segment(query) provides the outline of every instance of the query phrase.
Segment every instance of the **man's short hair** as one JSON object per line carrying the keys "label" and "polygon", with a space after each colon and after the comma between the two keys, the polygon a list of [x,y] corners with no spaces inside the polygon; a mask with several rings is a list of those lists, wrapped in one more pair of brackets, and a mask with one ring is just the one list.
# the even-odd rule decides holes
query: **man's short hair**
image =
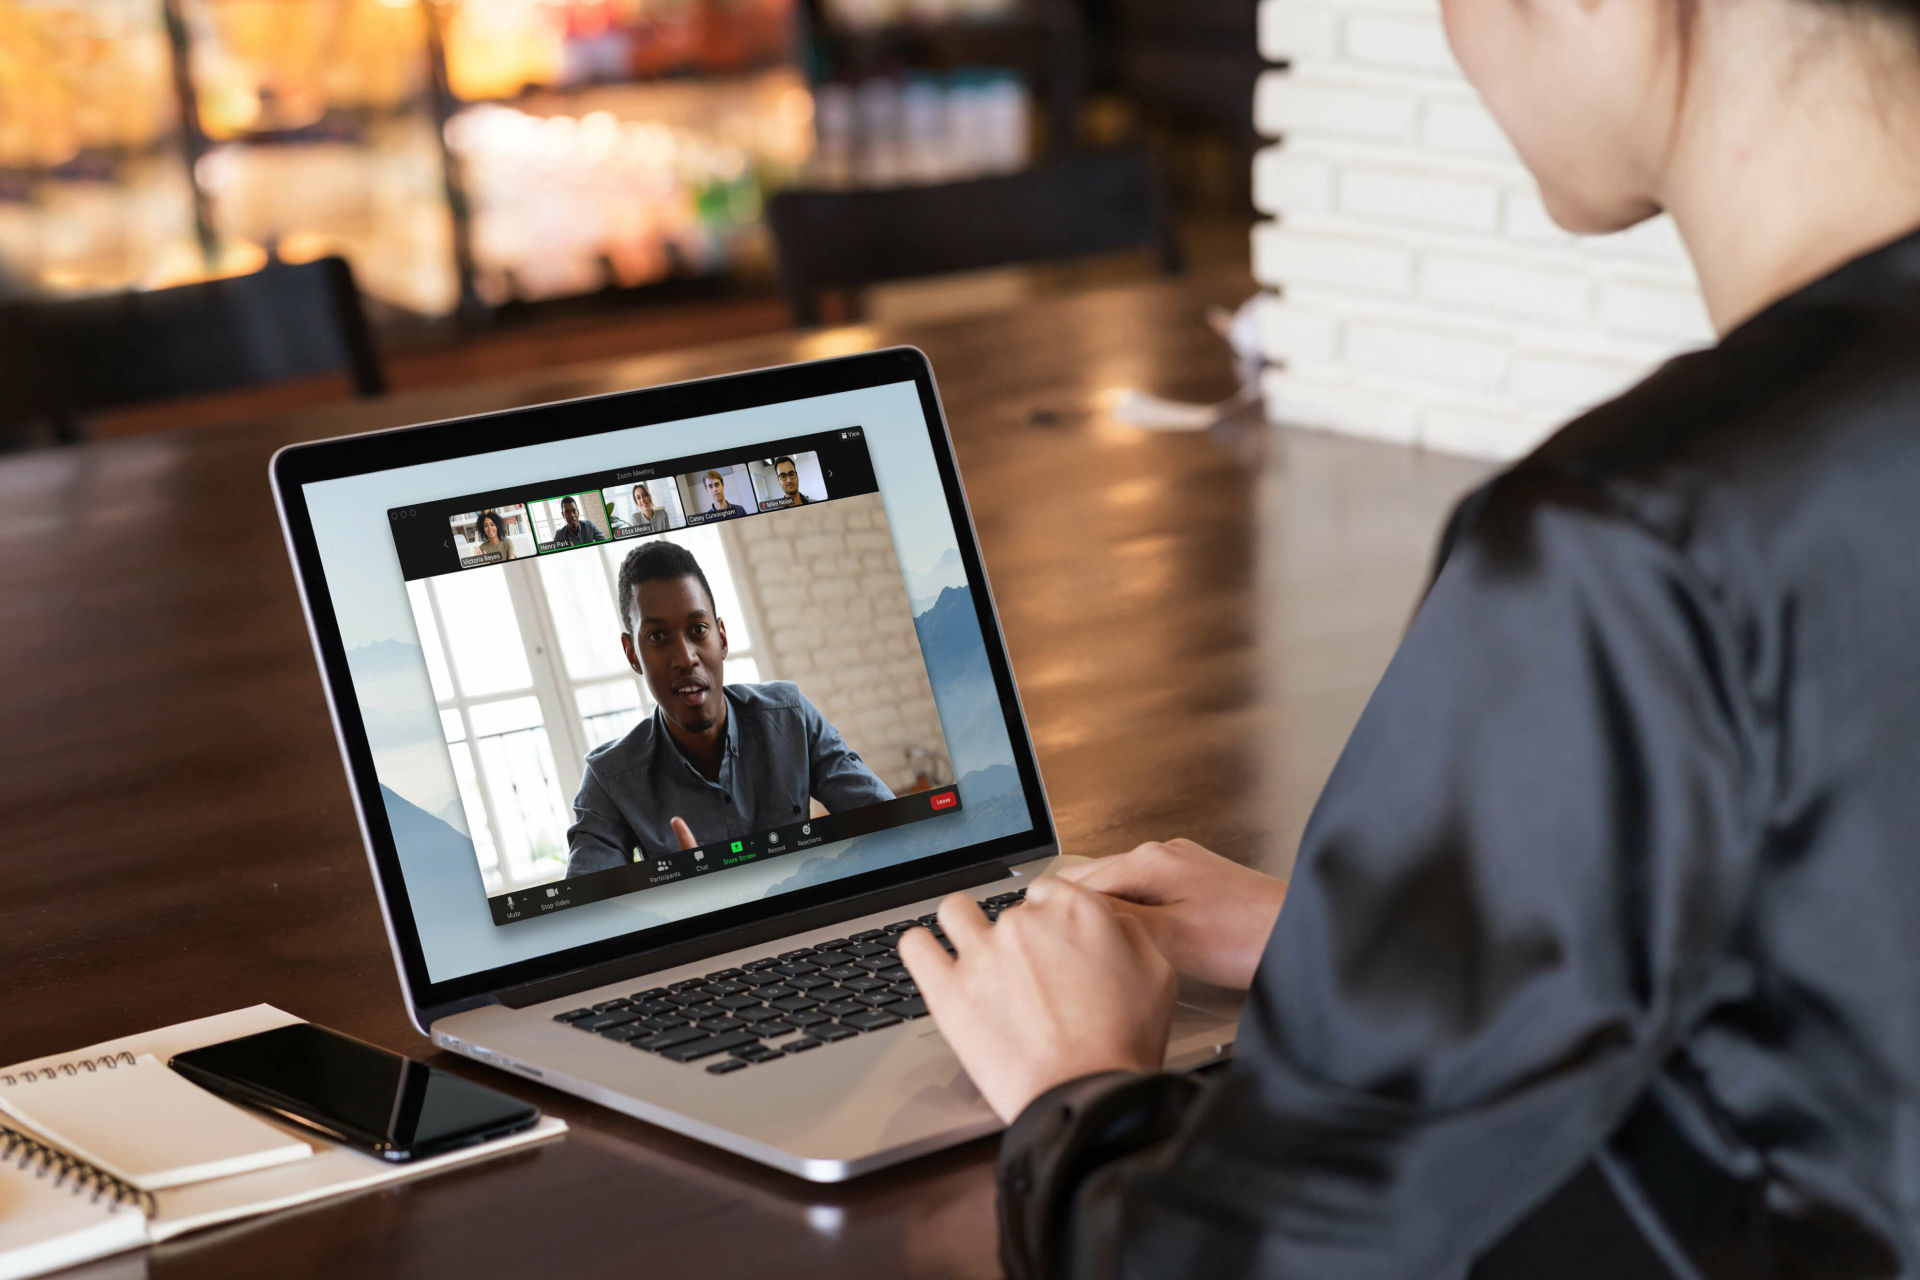
{"label": "man's short hair", "polygon": [[577,510],[578,506],[576,499],[570,496],[562,498],[560,504],[563,508],[569,505],[574,505]]}
{"label": "man's short hair", "polygon": [[772,464],[775,469],[782,463],[786,463],[795,467],[797,473],[797,466],[791,457],[781,456],[772,460]]}
{"label": "man's short hair", "polygon": [[618,574],[618,603],[623,632],[631,636],[634,630],[634,611],[638,586],[646,581],[691,577],[697,580],[708,598],[710,612],[717,612],[711,587],[695,556],[680,544],[660,538],[646,540],[627,555]]}

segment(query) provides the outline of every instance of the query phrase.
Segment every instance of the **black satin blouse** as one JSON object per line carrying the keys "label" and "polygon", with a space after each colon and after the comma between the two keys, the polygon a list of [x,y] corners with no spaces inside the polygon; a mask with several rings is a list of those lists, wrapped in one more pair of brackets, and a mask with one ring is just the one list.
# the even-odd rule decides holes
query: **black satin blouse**
{"label": "black satin blouse", "polygon": [[1429,592],[1318,801],[1228,1069],[1212,1080],[1122,1075],[1075,1080],[1034,1102],[1006,1136],[1001,1163],[1003,1250],[1015,1276],[1570,1277],[1920,1277],[1920,231],[1849,263],[1573,423],[1461,504]]}

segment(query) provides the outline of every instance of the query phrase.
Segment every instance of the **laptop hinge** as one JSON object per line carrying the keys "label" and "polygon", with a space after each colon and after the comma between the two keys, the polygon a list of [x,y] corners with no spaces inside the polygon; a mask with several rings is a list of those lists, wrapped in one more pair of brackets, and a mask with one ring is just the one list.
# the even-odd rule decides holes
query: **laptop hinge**
{"label": "laptop hinge", "polygon": [[500,990],[493,998],[509,1008],[522,1008],[591,988],[655,972],[707,957],[781,938],[895,906],[963,890],[1011,876],[1008,866],[997,862],[965,868],[716,934],[641,952],[570,973]]}

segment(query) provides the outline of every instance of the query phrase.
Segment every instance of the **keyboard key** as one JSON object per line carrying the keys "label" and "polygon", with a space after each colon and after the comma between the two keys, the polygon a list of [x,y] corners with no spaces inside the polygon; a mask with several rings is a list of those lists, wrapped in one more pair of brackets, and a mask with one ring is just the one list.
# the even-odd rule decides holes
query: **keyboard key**
{"label": "keyboard key", "polygon": [[750,987],[756,987],[779,984],[784,981],[784,975],[776,973],[763,971],[756,971],[745,974],[739,981]]}
{"label": "keyboard key", "polygon": [[921,994],[916,984],[910,981],[902,981],[890,985],[886,990],[905,998],[912,998]]}
{"label": "keyboard key", "polygon": [[824,1006],[825,1011],[837,1017],[865,1011],[868,1007],[852,999],[844,999]]}
{"label": "keyboard key", "polygon": [[729,968],[707,974],[706,978],[711,982],[717,982],[733,980],[741,976],[743,970],[736,968]]}
{"label": "keyboard key", "polygon": [[692,1026],[656,1034],[652,1036],[632,1041],[632,1046],[652,1052],[658,1052],[699,1039],[707,1037],[709,1033],[703,1029]]}
{"label": "keyboard key", "polygon": [[730,1057],[706,1067],[708,1073],[718,1075],[744,1069],[752,1064],[741,1058]]}
{"label": "keyboard key", "polygon": [[818,976],[838,981],[864,975],[867,971],[849,964],[825,969]]}
{"label": "keyboard key", "polygon": [[884,1010],[874,1009],[865,1012],[847,1015],[839,1020],[842,1027],[851,1027],[860,1031],[868,1031],[899,1023],[901,1019]]}
{"label": "keyboard key", "polygon": [[889,953],[882,955],[863,957],[855,961],[855,966],[866,972],[872,973],[899,966],[899,962],[896,955]]}
{"label": "keyboard key", "polygon": [[936,913],[930,913],[917,918],[917,923],[922,926],[933,928],[938,928],[938,918]]}
{"label": "keyboard key", "polygon": [[757,996],[750,994],[743,993],[721,997],[713,1003],[718,1009],[733,1010],[740,1010],[759,1006],[761,1002]]}
{"label": "keyboard key", "polygon": [[595,1011],[590,1008],[583,1008],[566,1011],[553,1016],[555,1021],[564,1023],[577,1022],[594,1016]]}
{"label": "keyboard key", "polygon": [[639,1026],[645,1026],[656,1032],[671,1030],[691,1025],[691,1020],[678,1016],[645,1017],[630,1025]]}
{"label": "keyboard key", "polygon": [[799,1028],[785,1021],[763,1022],[749,1029],[751,1033],[761,1040],[770,1040],[798,1032]]}
{"label": "keyboard key", "polygon": [[873,941],[862,941],[846,949],[847,953],[856,957],[862,957],[885,954],[892,948]]}
{"label": "keyboard key", "polygon": [[666,988],[670,992],[679,992],[703,985],[706,980],[703,976],[679,981],[671,984]]}
{"label": "keyboard key", "polygon": [[778,1019],[780,1015],[778,1011],[762,1006],[757,1006],[739,1010],[736,1016],[745,1022],[754,1023]]}
{"label": "keyboard key", "polygon": [[644,991],[635,993],[629,998],[636,1003],[641,1003],[663,999],[669,992],[665,987],[657,987]]}
{"label": "keyboard key", "polygon": [[788,1013],[784,1020],[789,1023],[804,1030],[809,1027],[830,1022],[831,1018],[825,1012],[815,1009]]}
{"label": "keyboard key", "polygon": [[842,989],[856,993],[884,988],[888,984],[882,980],[869,975],[844,980],[840,985]]}
{"label": "keyboard key", "polygon": [[740,983],[728,981],[710,982],[704,989],[709,996],[720,997],[737,994],[749,990],[747,986]]}
{"label": "keyboard key", "polygon": [[735,1030],[747,1025],[739,1019],[728,1016],[701,1019],[698,1025],[712,1032],[721,1032]]}
{"label": "keyboard key", "polygon": [[780,962],[776,957],[768,957],[748,962],[741,967],[749,973],[758,972],[772,967]]}
{"label": "keyboard key", "polygon": [[819,944],[816,949],[816,953],[823,951],[834,951],[847,946],[851,939],[843,938],[830,939]]}
{"label": "keyboard key", "polygon": [[627,1008],[630,1002],[622,997],[592,1005],[593,1012],[607,1012]]}
{"label": "keyboard key", "polygon": [[822,1025],[810,1029],[808,1033],[812,1037],[825,1042],[833,1042],[853,1038],[857,1035],[857,1031],[836,1025]]}
{"label": "keyboard key", "polygon": [[817,972],[821,966],[801,960],[776,965],[771,971],[782,975],[795,976]]}
{"label": "keyboard key", "polygon": [[816,990],[820,988],[832,988],[833,980],[818,974],[812,974],[790,978],[786,985],[796,991],[801,992],[807,992]]}
{"label": "keyboard key", "polygon": [[888,1006],[887,1011],[903,1018],[916,1019],[927,1015],[928,1011],[923,1000],[916,997]]}
{"label": "keyboard key", "polygon": [[703,990],[679,990],[667,996],[667,1002],[678,1006],[687,1007],[707,1003],[713,998]]}
{"label": "keyboard key", "polygon": [[617,1027],[610,1028],[600,1033],[601,1036],[619,1043],[624,1043],[633,1039],[656,1034],[643,1020]]}
{"label": "keyboard key", "polygon": [[857,943],[864,943],[883,936],[884,931],[879,929],[871,929],[851,935],[851,941]]}
{"label": "keyboard key", "polygon": [[777,999],[769,1002],[769,1006],[784,1012],[796,1012],[817,1007],[819,1002],[809,997],[797,994],[783,999]]}
{"label": "keyboard key", "polygon": [[801,948],[778,954],[778,959],[785,961],[791,961],[811,956],[815,948]]}
{"label": "keyboard key", "polygon": [[884,932],[891,937],[895,937],[917,926],[917,921],[903,921],[887,925]]}
{"label": "keyboard key", "polygon": [[743,1030],[711,1036],[668,1049],[660,1055],[674,1061],[685,1062],[713,1055],[742,1045],[756,1042],[750,1034]]}
{"label": "keyboard key", "polygon": [[633,1007],[640,1013],[646,1016],[659,1016],[671,1014],[677,1012],[681,1006],[668,1000],[663,999],[640,1003],[636,1003]]}
{"label": "keyboard key", "polygon": [[885,989],[868,992],[854,998],[864,1005],[876,1007],[899,1002],[903,997]]}
{"label": "keyboard key", "polygon": [[783,1051],[789,1054],[803,1052],[819,1047],[823,1042],[817,1039],[809,1037],[803,1037],[796,1040],[786,1042],[782,1047]]}
{"label": "keyboard key", "polygon": [[877,972],[876,976],[890,983],[911,980],[911,974],[905,966],[897,965],[888,969]]}
{"label": "keyboard key", "polygon": [[781,1051],[762,1045],[756,1045],[732,1051],[735,1056],[751,1063],[761,1063],[778,1059],[784,1056]]}
{"label": "keyboard key", "polygon": [[810,963],[828,968],[849,963],[853,957],[847,953],[837,950],[820,949],[810,959]]}
{"label": "keyboard key", "polygon": [[580,1029],[595,1032],[632,1022],[642,1016],[636,1010],[624,1009],[594,1015],[586,1019],[575,1021],[572,1025]]}

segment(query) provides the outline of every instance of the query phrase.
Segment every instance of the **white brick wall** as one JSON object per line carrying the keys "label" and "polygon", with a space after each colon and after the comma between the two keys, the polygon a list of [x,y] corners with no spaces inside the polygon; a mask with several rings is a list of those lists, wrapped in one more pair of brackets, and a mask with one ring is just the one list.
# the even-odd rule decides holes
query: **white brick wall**
{"label": "white brick wall", "polygon": [[870,494],[719,524],[746,608],[752,611],[763,679],[793,680],[882,779],[899,793],[914,780],[907,753],[914,748],[930,749],[946,762],[944,737],[926,673],[903,579],[879,494]]}
{"label": "white brick wall", "polygon": [[1258,30],[1262,56],[1278,64],[1256,86],[1255,123],[1273,141],[1254,160],[1254,203],[1271,218],[1253,232],[1254,275],[1273,290],[1262,300],[1261,333],[1274,365],[1265,377],[1272,419],[1493,458],[1517,457],[1572,415],[1626,388],[1671,354],[1713,340],[1679,237],[1664,217],[1615,236],[1580,239],[1562,232],[1548,219],[1533,182],[1452,61],[1433,0],[1260,0]]}

